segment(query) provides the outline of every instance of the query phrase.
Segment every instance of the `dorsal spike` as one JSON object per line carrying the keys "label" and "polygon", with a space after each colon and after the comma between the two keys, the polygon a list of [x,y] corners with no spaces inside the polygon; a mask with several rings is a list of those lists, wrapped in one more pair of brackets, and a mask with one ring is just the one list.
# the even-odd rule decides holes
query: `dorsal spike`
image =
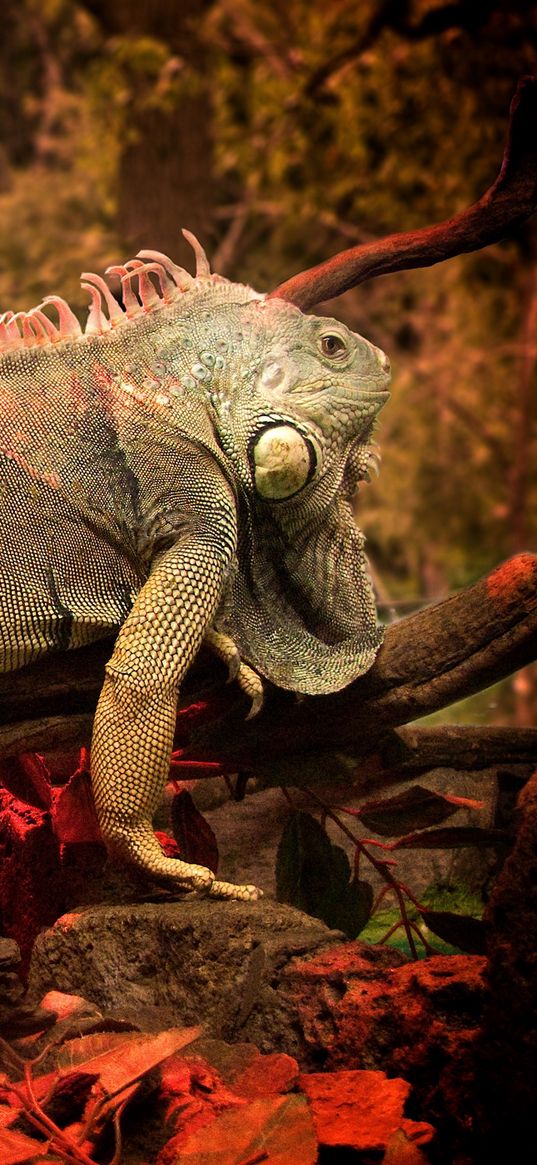
{"label": "dorsal spike", "polygon": [[176,264],[167,256],[159,251],[149,250],[142,250],[138,252],[138,257],[142,259],[147,259],[158,263],[162,266],[178,288],[182,291],[186,291],[194,286],[195,280],[187,271]]}
{"label": "dorsal spike", "polygon": [[[127,262],[125,266],[132,269],[139,276],[139,286],[140,296],[145,306],[150,306],[158,302],[170,303],[178,298],[178,289],[176,283],[170,278],[161,262],[154,262],[144,263],[138,258]],[[155,292],[153,283],[146,277],[150,274],[156,275],[160,286],[160,293]],[[149,297],[146,290],[150,286]]]}
{"label": "dorsal spike", "polygon": [[130,274],[125,265],[114,265],[107,268],[105,274],[118,276],[120,278],[122,287],[122,296],[126,314],[129,319],[134,318],[142,313],[142,308],[135,294],[130,282]]}
{"label": "dorsal spike", "polygon": [[0,316],[0,338],[5,348],[11,349],[18,346],[21,342],[21,336],[15,314],[10,309]]}
{"label": "dorsal spike", "polygon": [[32,317],[37,319],[50,341],[56,342],[61,339],[60,333],[58,330],[39,305],[39,306],[32,309],[28,314]]}
{"label": "dorsal spike", "polygon": [[81,287],[89,292],[91,298],[84,335],[101,335],[105,332],[110,330],[111,325],[103,310],[102,300],[100,290],[92,284],[88,283],[82,282]]}
{"label": "dorsal spike", "polygon": [[22,314],[21,318],[22,330],[22,337],[24,345],[29,347],[41,344],[47,340],[47,334],[38,321],[29,312]]}
{"label": "dorsal spike", "polygon": [[138,294],[143,307],[146,311],[157,305],[160,305],[162,301],[153,283],[147,274],[147,264],[145,264],[139,259],[133,259],[128,261],[125,265],[131,276],[137,276],[138,280]]}
{"label": "dorsal spike", "polygon": [[26,313],[21,312],[9,313],[10,317],[6,322],[7,331],[11,342],[15,344],[22,343],[22,333],[21,328],[22,320],[25,314]]}
{"label": "dorsal spike", "polygon": [[43,298],[42,305],[52,304],[55,307],[59,318],[59,330],[61,339],[70,339],[77,338],[83,334],[81,326],[77,318],[70,307],[65,300],[55,295],[51,295]]}
{"label": "dorsal spike", "polygon": [[102,276],[93,273],[83,272],[80,280],[84,280],[86,285],[93,284],[101,294],[106,304],[112,326],[119,324],[124,322],[125,313],[115,298]]}
{"label": "dorsal spike", "polygon": [[166,303],[171,303],[179,298],[177,286],[169,276],[161,263],[155,262],[144,264],[144,271],[148,273],[154,273],[159,281],[162,300]]}
{"label": "dorsal spike", "polygon": [[189,243],[194,251],[196,262],[196,278],[210,278],[211,274],[210,265],[205,252],[201,244],[195,235],[186,228],[182,228],[182,233],[187,242]]}

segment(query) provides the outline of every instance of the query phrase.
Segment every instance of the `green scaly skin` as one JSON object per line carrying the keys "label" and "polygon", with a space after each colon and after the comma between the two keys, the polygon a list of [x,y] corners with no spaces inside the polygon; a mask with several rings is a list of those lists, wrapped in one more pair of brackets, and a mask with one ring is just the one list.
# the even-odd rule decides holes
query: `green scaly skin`
{"label": "green scaly skin", "polygon": [[160,882],[224,897],[256,898],[257,888],[219,883],[209,870],[163,856],[150,824],[167,779],[179,686],[204,639],[225,662],[258,709],[262,698],[260,675],[287,689],[312,693],[336,691],[370,667],[381,641],[361,535],[353,516],[353,496],[372,459],[371,435],[378,412],[387,398],[387,361],[378,349],[334,320],[304,315],[292,305],[210,275],[198,243],[196,279],[154,252],[121,269],[125,310],[111,300],[98,277],[84,276],[93,289],[88,329],[84,335],[61,300],[13,319],[8,312],[0,321],[0,667],[8,672],[48,651],[68,649],[118,631],[96,714],[92,750],[92,774],[97,813],[108,848]]}

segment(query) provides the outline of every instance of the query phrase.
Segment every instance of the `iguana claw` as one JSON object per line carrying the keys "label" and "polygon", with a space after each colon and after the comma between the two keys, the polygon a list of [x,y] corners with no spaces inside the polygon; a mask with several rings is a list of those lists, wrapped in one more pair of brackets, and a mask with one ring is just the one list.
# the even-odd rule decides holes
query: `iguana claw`
{"label": "iguana claw", "polygon": [[214,880],[209,888],[207,892],[207,896],[223,899],[246,901],[255,901],[263,896],[263,891],[254,885],[237,885],[225,882]]}
{"label": "iguana claw", "polygon": [[252,703],[246,718],[248,720],[256,716],[262,707],[264,700],[264,693],[262,681],[257,672],[247,664],[243,663],[236,645],[231,637],[214,629],[209,629],[205,635],[204,642],[221,661],[225,663],[228,669],[228,683],[236,680],[242,690]]}

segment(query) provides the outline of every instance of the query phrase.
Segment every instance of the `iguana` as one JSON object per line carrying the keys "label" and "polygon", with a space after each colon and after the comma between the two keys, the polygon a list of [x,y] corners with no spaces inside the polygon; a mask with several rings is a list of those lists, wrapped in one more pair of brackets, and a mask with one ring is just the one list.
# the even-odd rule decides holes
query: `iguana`
{"label": "iguana", "polygon": [[72,648],[119,630],[96,712],[91,754],[95,803],[103,836],[109,848],[157,880],[225,897],[256,898],[257,889],[218,882],[207,869],[164,856],[150,824],[168,775],[179,685],[204,640],[225,660],[257,708],[263,676],[284,688],[306,693],[335,692],[371,666],[382,639],[361,536],[353,516],[353,496],[375,457],[370,435],[388,394],[389,364],[381,350],[333,319],[306,315],[293,304],[212,275],[200,243],[185,231],[196,252],[196,273],[193,277],[160,252],[148,251],[106,273],[121,280],[121,304],[102,277],[85,272],[81,282],[92,300],[84,333],[66,301],[51,295],[30,312],[5,313],[0,320],[0,558],[1,670],[17,669],[51,650]]}

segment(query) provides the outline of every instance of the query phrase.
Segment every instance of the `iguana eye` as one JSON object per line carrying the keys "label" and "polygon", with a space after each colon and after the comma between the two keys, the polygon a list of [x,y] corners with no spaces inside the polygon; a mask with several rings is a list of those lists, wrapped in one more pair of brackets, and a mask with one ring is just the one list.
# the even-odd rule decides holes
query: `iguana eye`
{"label": "iguana eye", "polygon": [[320,344],[321,352],[326,356],[333,359],[342,359],[347,353],[347,347],[344,341],[339,335],[333,334],[328,334],[321,337]]}

